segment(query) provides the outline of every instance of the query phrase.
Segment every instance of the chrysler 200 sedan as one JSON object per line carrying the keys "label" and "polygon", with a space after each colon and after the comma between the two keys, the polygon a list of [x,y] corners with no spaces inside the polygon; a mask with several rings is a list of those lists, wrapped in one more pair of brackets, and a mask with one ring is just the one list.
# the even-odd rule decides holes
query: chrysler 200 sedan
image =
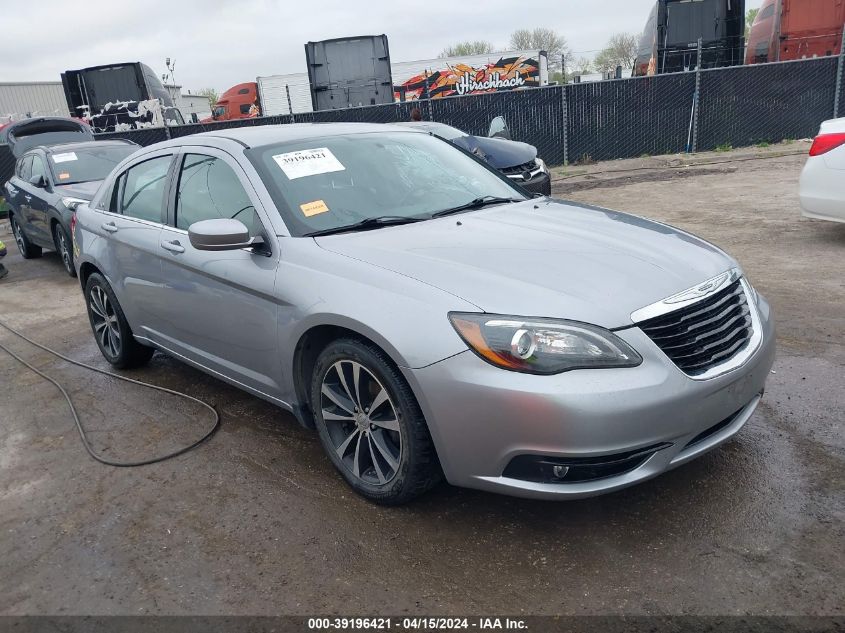
{"label": "chrysler 200 sedan", "polygon": [[433,135],[387,125],[323,124],[239,128],[189,136],[146,147],[116,167],[89,205],[79,206],[74,229],[77,265],[94,337],[105,359],[120,369],[144,364],[157,349],[293,412],[302,424],[316,429],[330,460],[354,490],[372,501],[397,505],[427,490],[444,476],[451,484],[534,498],[565,499],[599,494],[641,482],[701,455],[736,434],[759,404],[776,350],[770,306],[744,276],[737,262],[719,249],[681,230],[623,213],[544,198],[531,198],[478,158]]}

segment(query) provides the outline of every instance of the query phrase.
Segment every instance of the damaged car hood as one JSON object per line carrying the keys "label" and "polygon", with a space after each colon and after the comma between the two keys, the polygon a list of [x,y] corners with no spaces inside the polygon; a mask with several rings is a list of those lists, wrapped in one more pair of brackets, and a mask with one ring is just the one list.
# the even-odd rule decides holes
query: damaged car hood
{"label": "damaged car hood", "polygon": [[468,301],[484,312],[577,320],[615,329],[631,325],[631,313],[713,277],[737,265],[733,259],[711,244],[674,228],[631,215],[561,201],[545,200],[503,205],[469,213],[397,227],[315,238],[322,248],[423,282]]}

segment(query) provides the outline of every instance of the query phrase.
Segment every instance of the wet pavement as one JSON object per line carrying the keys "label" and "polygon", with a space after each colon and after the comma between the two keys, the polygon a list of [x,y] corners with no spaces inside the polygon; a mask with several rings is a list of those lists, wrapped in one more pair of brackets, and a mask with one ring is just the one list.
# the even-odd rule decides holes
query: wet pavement
{"label": "wet pavement", "polygon": [[[663,220],[701,235],[732,252],[774,308],[779,328],[779,356],[761,406],[735,440],[693,462],[645,484],[599,498],[559,503],[518,500],[443,485],[413,504],[391,509],[373,506],[352,494],[328,463],[316,437],[275,407],[157,353],[150,365],[129,375],[190,393],[217,406],[223,428],[204,446],[171,461],[143,468],[116,469],[93,462],[82,449],[64,400],[54,388],[0,351],[0,613],[5,614],[463,614],[843,614],[845,602],[843,528],[845,513],[845,226],[800,219],[796,191],[801,155],[709,167],[680,177],[656,169],[652,178],[604,175],[599,186],[577,186],[584,176],[555,182],[565,196]],[[0,330],[0,341],[69,386],[95,448],[115,458],[134,459],[165,452],[200,435],[210,422],[199,407],[63,363]],[[72,357],[106,368],[91,336],[77,282],[66,276],[55,254],[23,262],[6,232],[0,230],[0,239],[8,239],[10,276],[0,282],[0,319]]]}

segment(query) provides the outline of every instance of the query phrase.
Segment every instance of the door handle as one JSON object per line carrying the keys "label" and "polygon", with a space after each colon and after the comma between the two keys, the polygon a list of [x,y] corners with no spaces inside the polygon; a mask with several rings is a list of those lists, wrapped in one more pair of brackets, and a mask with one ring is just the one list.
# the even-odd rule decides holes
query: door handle
{"label": "door handle", "polygon": [[109,232],[113,233],[118,231],[118,227],[113,223],[115,222],[111,222],[109,223],[105,223],[101,224],[101,228],[106,231]]}
{"label": "door handle", "polygon": [[31,201],[32,197],[31,195],[24,195],[24,199],[25,198],[27,202]]}
{"label": "door handle", "polygon": [[182,253],[186,250],[179,242],[178,240],[167,242],[163,242],[159,245],[164,249],[174,253]]}

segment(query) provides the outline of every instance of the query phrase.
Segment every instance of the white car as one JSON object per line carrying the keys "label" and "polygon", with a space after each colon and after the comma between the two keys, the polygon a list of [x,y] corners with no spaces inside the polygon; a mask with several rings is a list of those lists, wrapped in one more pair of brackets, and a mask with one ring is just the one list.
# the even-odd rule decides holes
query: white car
{"label": "white car", "polygon": [[801,175],[799,193],[804,217],[841,222],[845,222],[845,117],[824,122],[810,150],[810,156]]}

